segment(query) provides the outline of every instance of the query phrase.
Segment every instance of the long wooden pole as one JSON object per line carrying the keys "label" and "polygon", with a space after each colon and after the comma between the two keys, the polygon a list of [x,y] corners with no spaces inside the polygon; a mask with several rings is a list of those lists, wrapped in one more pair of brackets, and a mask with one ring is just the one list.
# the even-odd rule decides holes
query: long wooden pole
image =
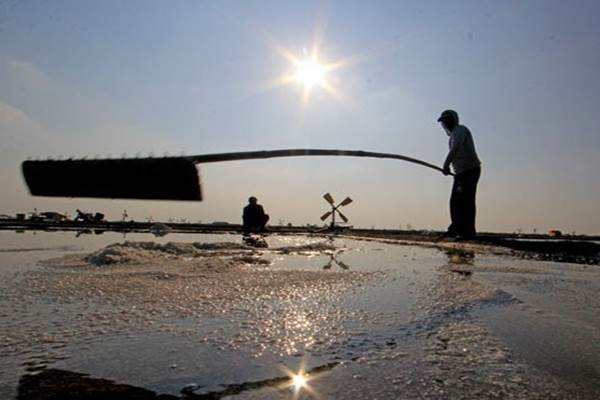
{"label": "long wooden pole", "polygon": [[346,156],[375,158],[394,159],[405,161],[434,169],[441,172],[441,168],[432,164],[418,159],[397,154],[375,152],[356,150],[318,149],[283,149],[279,150],[253,151],[242,152],[222,153],[187,156],[185,158],[194,163],[205,163],[242,160],[255,159],[263,159],[283,157],[308,156]]}
{"label": "long wooden pole", "polygon": [[439,171],[443,170],[437,166],[414,158],[396,154],[351,150],[313,149],[284,149],[276,150],[223,153],[175,157],[124,159],[24,161],[22,165],[23,175],[32,195],[62,197],[126,198],[135,199],[174,200],[202,200],[202,193],[196,164],[229,161],[301,156],[342,156],[365,157],[400,160],[424,166]]}

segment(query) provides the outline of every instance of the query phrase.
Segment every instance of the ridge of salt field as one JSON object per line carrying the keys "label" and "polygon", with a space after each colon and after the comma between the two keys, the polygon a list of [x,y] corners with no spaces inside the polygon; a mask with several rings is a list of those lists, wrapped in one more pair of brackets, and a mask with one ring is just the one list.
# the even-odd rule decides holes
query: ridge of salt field
{"label": "ridge of salt field", "polygon": [[446,398],[450,397],[507,398],[560,398],[576,392],[580,398],[598,398],[600,354],[595,343],[600,343],[599,268],[582,265],[524,260],[491,254],[482,246],[465,249],[398,245],[392,241],[360,240],[339,237],[275,235],[267,236],[268,250],[244,247],[238,235],[216,234],[172,234],[158,239],[148,234],[120,234],[86,235],[76,238],[73,232],[28,232],[20,234],[0,231],[0,358],[0,398],[14,398],[18,393],[36,393],[35,376],[62,376],[69,371],[178,397],[189,398],[290,398],[291,392],[274,388],[276,380],[287,377],[282,368],[297,371],[300,365],[327,370],[309,383],[322,398]]}

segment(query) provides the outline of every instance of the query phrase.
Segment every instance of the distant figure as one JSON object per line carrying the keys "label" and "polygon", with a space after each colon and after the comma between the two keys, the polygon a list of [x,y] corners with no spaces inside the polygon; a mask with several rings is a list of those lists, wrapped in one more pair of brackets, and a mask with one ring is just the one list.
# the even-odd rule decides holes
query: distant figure
{"label": "distant figure", "polygon": [[476,191],[481,172],[481,163],[476,152],[472,135],[468,128],[459,124],[459,117],[456,111],[450,110],[444,110],[438,120],[449,137],[449,151],[443,166],[443,173],[446,175],[450,174],[450,165],[454,171],[454,181],[450,201],[451,223],[445,235],[459,239],[473,239],[476,235],[475,221],[476,217]]}
{"label": "distant figure", "polygon": [[244,235],[248,235],[251,233],[262,232],[265,230],[265,226],[269,219],[269,217],[264,211],[263,207],[257,203],[257,198],[253,196],[248,199],[249,204],[244,207],[243,212],[243,227]]}

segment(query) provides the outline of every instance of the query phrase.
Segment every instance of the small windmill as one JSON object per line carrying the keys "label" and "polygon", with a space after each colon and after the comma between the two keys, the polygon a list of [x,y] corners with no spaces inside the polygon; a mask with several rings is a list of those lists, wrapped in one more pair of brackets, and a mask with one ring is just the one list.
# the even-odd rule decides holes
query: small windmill
{"label": "small windmill", "polygon": [[335,224],[336,212],[344,222],[348,222],[348,218],[339,211],[339,207],[345,206],[353,202],[352,198],[347,197],[341,202],[336,206],[334,200],[330,193],[326,193],[323,197],[331,206],[332,209],[321,216],[321,220],[325,221],[327,218],[331,217],[330,229],[335,229]]}

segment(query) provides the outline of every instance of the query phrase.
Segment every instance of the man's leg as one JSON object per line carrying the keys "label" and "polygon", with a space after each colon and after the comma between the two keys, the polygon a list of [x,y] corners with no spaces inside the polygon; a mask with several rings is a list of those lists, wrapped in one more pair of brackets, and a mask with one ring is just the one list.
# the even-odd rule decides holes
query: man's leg
{"label": "man's leg", "polygon": [[248,216],[243,216],[243,235],[247,236],[248,235],[250,234],[252,230],[250,218],[246,217]]}
{"label": "man's leg", "polygon": [[460,215],[461,221],[461,226],[460,235],[466,238],[474,238],[476,234],[475,219],[476,221],[476,190],[481,171],[482,170],[478,167],[463,173],[462,181],[463,185],[462,184],[463,189]]}
{"label": "man's leg", "polygon": [[259,227],[259,231],[264,231],[266,225],[269,220],[269,215],[265,214],[264,215],[262,219],[261,223]]}
{"label": "man's leg", "polygon": [[461,181],[459,175],[456,175],[454,178],[452,190],[450,198],[450,211],[451,223],[446,233],[450,236],[457,236],[460,232],[460,216],[461,194]]}

